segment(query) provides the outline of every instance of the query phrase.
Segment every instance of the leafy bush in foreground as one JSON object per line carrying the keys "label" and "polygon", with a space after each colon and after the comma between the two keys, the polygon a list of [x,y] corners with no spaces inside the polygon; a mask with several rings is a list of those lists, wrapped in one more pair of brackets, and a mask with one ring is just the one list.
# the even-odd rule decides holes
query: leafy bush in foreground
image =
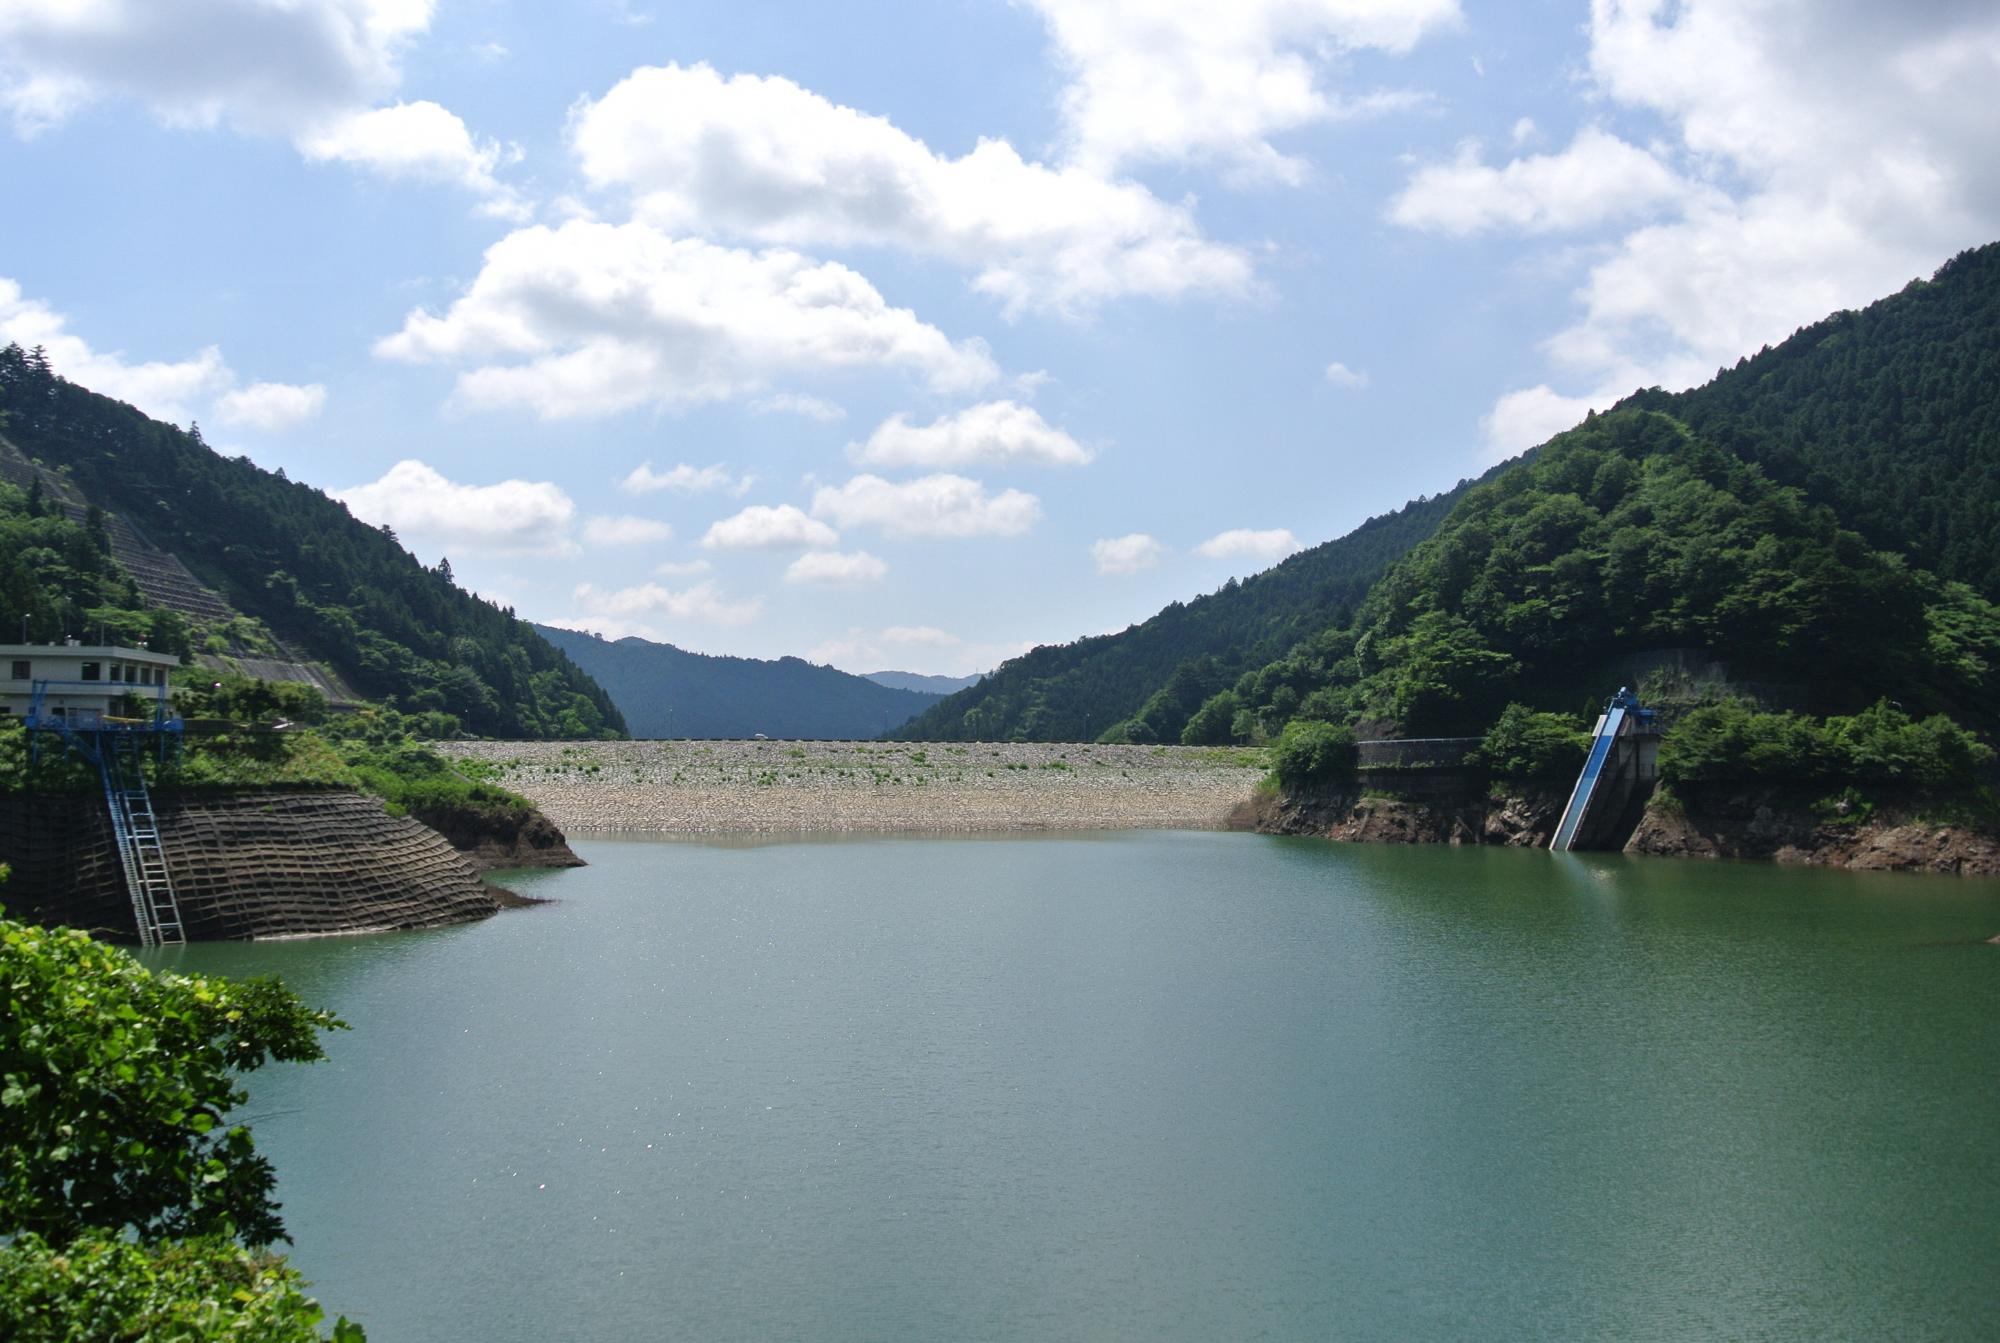
{"label": "leafy bush in foreground", "polygon": [[[80,1343],[84,1340],[171,1340],[175,1343],[208,1343],[212,1340],[254,1340],[258,1343],[320,1343],[324,1310],[303,1289],[308,1285],[282,1257],[252,1252],[221,1236],[143,1246],[104,1232],[93,1232],[58,1246],[30,1233],[0,1251],[0,1334],[14,1343]],[[363,1343],[363,1330],[343,1318],[334,1326],[333,1343]]]}

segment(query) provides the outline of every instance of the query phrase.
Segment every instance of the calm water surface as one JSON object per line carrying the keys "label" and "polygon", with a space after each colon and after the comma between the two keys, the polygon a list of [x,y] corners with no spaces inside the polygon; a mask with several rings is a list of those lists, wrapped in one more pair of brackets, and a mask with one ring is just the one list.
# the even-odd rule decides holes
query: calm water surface
{"label": "calm water surface", "polygon": [[759,843],[596,841],[577,845],[593,866],[514,882],[557,903],[448,931],[307,943],[197,947],[158,960],[225,973],[275,972],[352,1023],[323,1064],[258,1074],[247,1113],[279,1170],[295,1256],[330,1309],[362,1318],[376,1343],[585,1339],[1313,1338],[1972,1339],[2000,1334],[2000,950],[2000,883],[1507,851],[1334,845],[1242,835],[1144,833],[1078,837]]}

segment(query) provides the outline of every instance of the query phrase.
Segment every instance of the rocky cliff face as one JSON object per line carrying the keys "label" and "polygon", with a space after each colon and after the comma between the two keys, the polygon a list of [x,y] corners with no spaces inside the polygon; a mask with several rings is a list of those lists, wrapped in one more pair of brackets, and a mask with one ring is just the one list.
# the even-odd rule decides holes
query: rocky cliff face
{"label": "rocky cliff face", "polygon": [[2000,875],[2000,836],[1972,825],[1924,820],[1911,803],[1884,803],[1865,819],[1850,823],[1830,823],[1813,814],[1808,799],[1788,795],[1780,789],[1682,789],[1679,795],[1654,799],[1626,848],[1626,852],[1678,856],[1758,859],[1865,870],[1921,871],[1976,876]]}
{"label": "rocky cliff face", "polygon": [[1266,833],[1317,836],[1347,842],[1489,844],[1516,846],[1546,846],[1559,819],[1567,794],[1534,787],[1513,787],[1489,791],[1476,777],[1437,770],[1423,796],[1389,795],[1377,781],[1340,786],[1299,797],[1261,797],[1234,818],[1237,826]]}
{"label": "rocky cliff face", "polygon": [[[1754,859],[1865,870],[1919,871],[1979,876],[2000,875],[2000,835],[1973,825],[1925,820],[1912,803],[1884,803],[1864,820],[1832,824],[1815,815],[1809,799],[1774,790],[1719,789],[1658,798],[1649,803],[1625,852],[1659,856]],[[1315,836],[1350,842],[1548,845],[1567,798],[1567,789],[1523,787],[1485,789],[1470,775],[1452,781],[1439,770],[1422,797],[1383,795],[1374,783],[1356,783],[1297,797],[1261,797],[1237,811],[1232,825],[1265,833]]]}

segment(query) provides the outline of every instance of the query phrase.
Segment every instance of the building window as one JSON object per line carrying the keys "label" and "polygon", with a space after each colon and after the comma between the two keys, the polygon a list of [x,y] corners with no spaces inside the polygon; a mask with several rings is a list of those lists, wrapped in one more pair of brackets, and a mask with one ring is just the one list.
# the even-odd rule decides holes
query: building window
{"label": "building window", "polygon": [[84,662],[81,666],[80,679],[87,682],[101,681],[101,664],[97,662]]}
{"label": "building window", "polygon": [[125,678],[125,671],[122,664],[110,663],[109,680],[114,683],[122,683]]}
{"label": "building window", "polygon": [[31,680],[31,663],[27,660],[13,660],[11,669],[12,679],[19,680]]}

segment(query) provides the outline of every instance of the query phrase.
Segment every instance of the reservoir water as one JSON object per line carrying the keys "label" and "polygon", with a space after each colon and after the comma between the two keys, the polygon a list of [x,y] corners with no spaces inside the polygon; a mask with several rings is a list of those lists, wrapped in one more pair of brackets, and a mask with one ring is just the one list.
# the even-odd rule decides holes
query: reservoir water
{"label": "reservoir water", "polygon": [[629,839],[578,843],[591,867],[509,880],[556,903],[445,931],[304,943],[211,945],[153,956],[159,963],[232,974],[273,973],[352,1023],[322,1064],[257,1073],[246,1112],[277,1169],[295,1258],[328,1308],[363,1320],[372,1340],[1180,1338],[1974,1339],[2000,1328],[2000,953],[2000,883],[1505,850],[1341,845],[1234,834],[1143,833],[1054,837],[710,843]]}

